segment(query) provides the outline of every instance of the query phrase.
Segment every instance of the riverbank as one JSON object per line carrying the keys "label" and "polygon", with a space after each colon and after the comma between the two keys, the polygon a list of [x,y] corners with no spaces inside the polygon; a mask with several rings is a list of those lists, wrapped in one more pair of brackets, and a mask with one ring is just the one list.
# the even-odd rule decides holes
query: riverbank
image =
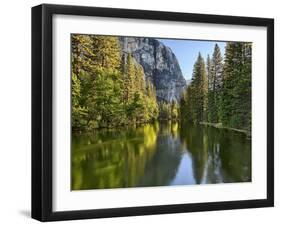
{"label": "riverbank", "polygon": [[218,129],[222,129],[229,130],[245,134],[248,137],[246,138],[251,138],[251,132],[246,130],[239,129],[228,127],[223,126],[222,123],[217,123],[203,122],[198,123],[201,125],[210,126]]}
{"label": "riverbank", "polygon": [[88,128],[87,127],[79,129],[73,129],[72,127],[72,133],[75,134],[88,133],[96,131],[105,130],[109,130],[107,131],[113,130],[117,130],[129,128],[135,128],[148,124],[152,124],[159,121],[160,120],[152,120],[154,121],[140,122],[136,122],[123,124],[107,126],[92,127]]}
{"label": "riverbank", "polygon": [[90,132],[100,130],[110,130],[128,128],[136,127],[135,128],[148,124],[152,124],[158,122],[180,122],[179,118],[174,119],[168,118],[170,119],[164,118],[158,118],[158,119],[142,122],[129,122],[125,124],[115,125],[101,126],[97,127],[89,126],[89,128],[86,127],[78,129],[79,128],[72,128],[72,133],[77,134],[83,133],[86,132]]}

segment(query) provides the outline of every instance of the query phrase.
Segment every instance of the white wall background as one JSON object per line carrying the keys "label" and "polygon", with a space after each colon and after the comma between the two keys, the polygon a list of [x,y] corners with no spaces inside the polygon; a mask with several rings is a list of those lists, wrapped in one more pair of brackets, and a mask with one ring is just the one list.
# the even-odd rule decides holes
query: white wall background
{"label": "white wall background", "polygon": [[[0,18],[0,101],[0,138],[1,142],[0,149],[0,225],[21,225],[38,225],[38,222],[30,218],[31,160],[31,87],[31,58],[30,54],[31,44],[31,7],[43,1],[30,0],[24,1],[16,0],[1,1]],[[275,208],[267,208],[240,210],[161,215],[91,220],[61,222],[51,223],[57,225],[120,225],[124,226],[151,225],[192,224],[201,225],[236,225],[263,225],[270,224],[274,225],[281,220],[280,216],[281,210],[281,172],[280,155],[281,145],[281,116],[281,105],[278,101],[281,97],[281,89],[277,89],[280,82],[281,65],[277,63],[281,60],[281,25],[280,7],[277,0],[256,1],[234,0],[230,1],[220,0],[204,0],[199,1],[175,0],[170,1],[158,0],[92,0],[63,0],[59,1],[48,1],[44,3],[66,4],[108,7],[131,8],[152,10],[175,11],[197,13],[224,14],[242,16],[267,17],[275,18],[275,91],[275,141],[275,173],[276,191]]]}

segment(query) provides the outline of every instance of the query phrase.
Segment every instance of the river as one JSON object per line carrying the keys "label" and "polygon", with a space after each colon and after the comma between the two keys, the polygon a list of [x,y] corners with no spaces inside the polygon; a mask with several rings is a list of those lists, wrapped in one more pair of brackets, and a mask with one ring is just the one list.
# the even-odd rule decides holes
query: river
{"label": "river", "polygon": [[147,124],[137,127],[133,127],[107,130],[103,129],[90,133],[72,135],[72,177],[71,186],[72,190],[94,189],[159,186],[206,184],[244,182],[251,182],[251,141],[242,133],[200,125],[182,124],[175,122],[156,122],[152,124]]}

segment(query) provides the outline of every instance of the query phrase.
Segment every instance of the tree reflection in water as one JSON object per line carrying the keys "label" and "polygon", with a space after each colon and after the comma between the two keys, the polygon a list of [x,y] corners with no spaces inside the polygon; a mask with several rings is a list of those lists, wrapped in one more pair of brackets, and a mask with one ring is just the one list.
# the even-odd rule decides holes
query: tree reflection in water
{"label": "tree reflection in water", "polygon": [[215,129],[215,128],[167,122],[148,124],[134,128],[126,128],[111,130],[100,130],[90,134],[77,135],[72,137],[72,190],[107,188],[139,187],[152,186],[200,184],[216,183],[239,182],[251,181],[251,142],[242,134],[230,131]]}

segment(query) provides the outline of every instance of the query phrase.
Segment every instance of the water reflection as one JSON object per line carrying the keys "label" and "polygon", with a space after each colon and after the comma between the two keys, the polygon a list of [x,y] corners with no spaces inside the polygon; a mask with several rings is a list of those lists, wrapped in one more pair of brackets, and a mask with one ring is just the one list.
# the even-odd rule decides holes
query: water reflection
{"label": "water reflection", "polygon": [[251,180],[251,142],[242,134],[234,132],[207,127],[184,124],[167,122],[150,124],[135,128],[131,128],[110,130],[103,130],[90,134],[77,135],[72,138],[72,190],[104,188],[141,187],[148,186],[179,185],[234,182],[242,182]]}

